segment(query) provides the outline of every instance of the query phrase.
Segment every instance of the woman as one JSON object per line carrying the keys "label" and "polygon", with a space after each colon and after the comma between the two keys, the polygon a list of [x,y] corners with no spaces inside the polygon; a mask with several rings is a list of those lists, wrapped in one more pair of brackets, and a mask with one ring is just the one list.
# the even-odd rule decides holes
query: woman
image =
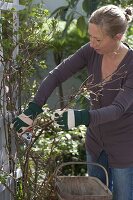
{"label": "woman", "polygon": [[[64,125],[64,129],[70,129],[75,126],[83,124],[87,126],[86,145],[87,157],[88,161],[98,162],[109,168],[107,169],[110,176],[110,183],[113,181],[113,200],[133,200],[133,121],[133,50],[121,41],[123,38],[128,26],[128,23],[131,19],[131,10],[127,9],[124,11],[118,7],[113,5],[108,5],[100,8],[93,12],[89,20],[88,29],[90,40],[91,41],[82,47],[70,57],[65,60],[51,72],[49,74],[43,81],[35,97],[33,102],[30,102],[28,107],[24,112],[14,120],[14,127],[18,133],[22,133],[31,126],[37,115],[42,112],[41,107],[45,104],[47,99],[51,94],[55,87],[83,68],[87,66],[88,74],[88,88],[91,84],[95,87],[91,87],[91,94],[92,108],[89,110],[69,110],[63,111],[60,117],[60,112],[56,111],[57,115],[56,121],[60,126]],[[103,179],[102,174],[98,169],[91,168],[90,173]]]}

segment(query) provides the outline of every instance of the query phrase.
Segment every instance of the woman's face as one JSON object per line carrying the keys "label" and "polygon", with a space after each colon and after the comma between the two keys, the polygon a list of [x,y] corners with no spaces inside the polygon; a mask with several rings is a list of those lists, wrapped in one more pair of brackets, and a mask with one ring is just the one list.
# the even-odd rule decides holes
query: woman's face
{"label": "woman's face", "polygon": [[104,30],[101,29],[100,26],[96,25],[92,23],[89,23],[88,31],[90,40],[90,46],[95,49],[96,52],[100,54],[108,54],[114,52],[116,49],[118,44],[118,40],[115,39],[115,37],[113,38],[107,35]]}

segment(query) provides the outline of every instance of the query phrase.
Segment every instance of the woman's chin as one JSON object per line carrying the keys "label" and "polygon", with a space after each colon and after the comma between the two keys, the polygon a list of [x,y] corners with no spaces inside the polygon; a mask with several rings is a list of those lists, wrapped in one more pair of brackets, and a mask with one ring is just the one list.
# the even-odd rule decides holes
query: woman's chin
{"label": "woman's chin", "polygon": [[95,51],[99,54],[103,54],[101,50],[99,49],[95,49]]}

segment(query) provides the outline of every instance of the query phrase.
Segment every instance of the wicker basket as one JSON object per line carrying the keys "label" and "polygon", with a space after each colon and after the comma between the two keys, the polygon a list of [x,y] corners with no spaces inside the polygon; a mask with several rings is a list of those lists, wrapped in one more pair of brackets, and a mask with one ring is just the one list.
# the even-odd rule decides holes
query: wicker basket
{"label": "wicker basket", "polygon": [[[77,162],[66,162],[68,163],[64,163],[58,167],[55,173],[55,183],[57,195],[59,200],[112,200],[112,194],[110,190],[108,188],[108,175],[104,167],[100,165],[95,163]],[[89,176],[60,176],[58,175],[61,168],[67,165],[71,165],[74,164],[83,164],[96,165],[100,167],[104,170],[106,177],[106,185],[104,184],[97,178]]]}

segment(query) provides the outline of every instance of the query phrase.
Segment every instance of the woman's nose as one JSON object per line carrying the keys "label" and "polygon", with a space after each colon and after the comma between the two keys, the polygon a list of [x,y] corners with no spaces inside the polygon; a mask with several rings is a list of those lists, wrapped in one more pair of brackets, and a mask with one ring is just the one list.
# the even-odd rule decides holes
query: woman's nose
{"label": "woman's nose", "polygon": [[94,38],[90,38],[90,46],[94,48],[96,47],[96,42]]}

